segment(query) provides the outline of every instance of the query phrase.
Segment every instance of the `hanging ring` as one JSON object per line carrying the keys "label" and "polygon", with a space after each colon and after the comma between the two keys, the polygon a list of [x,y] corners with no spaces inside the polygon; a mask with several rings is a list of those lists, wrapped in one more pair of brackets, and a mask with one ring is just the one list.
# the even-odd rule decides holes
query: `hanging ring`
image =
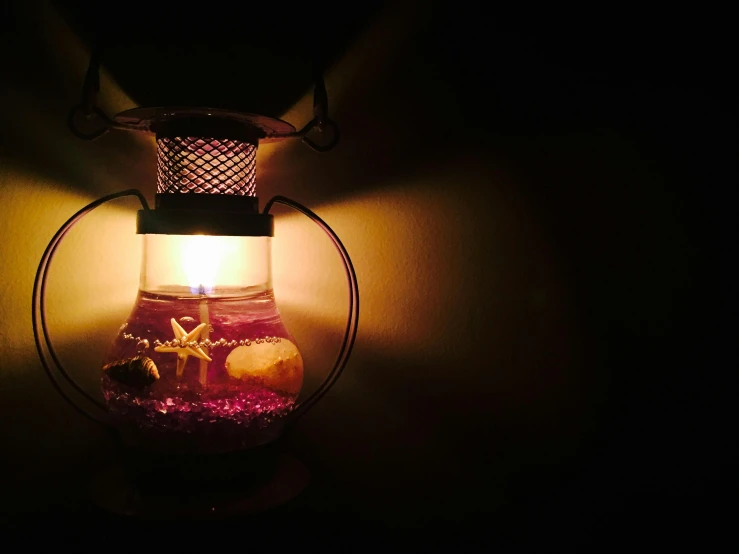
{"label": "hanging ring", "polygon": [[[84,104],[79,104],[71,109],[68,115],[67,120],[68,127],[74,135],[83,140],[94,140],[107,133],[111,127],[111,123],[107,115],[98,106],[92,106],[91,110],[85,108]],[[88,123],[95,120],[99,122],[98,128],[92,131],[83,131],[78,124],[82,121]]]}
{"label": "hanging ring", "polygon": [[322,122],[318,122],[315,120],[311,121],[302,132],[308,133],[315,128],[322,136],[326,131],[330,131],[330,140],[324,144],[319,144],[307,137],[307,133],[302,139],[302,142],[308,145],[309,147],[318,152],[326,152],[334,148],[339,143],[339,127],[332,119],[325,117]]}

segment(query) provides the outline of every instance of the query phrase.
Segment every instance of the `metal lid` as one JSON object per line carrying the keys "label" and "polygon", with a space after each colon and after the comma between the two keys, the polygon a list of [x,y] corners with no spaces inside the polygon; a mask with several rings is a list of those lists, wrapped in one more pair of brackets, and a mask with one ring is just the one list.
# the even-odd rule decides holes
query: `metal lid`
{"label": "metal lid", "polygon": [[147,132],[158,133],[174,122],[189,121],[197,121],[199,125],[218,127],[219,123],[225,123],[231,130],[236,124],[253,131],[261,142],[266,142],[283,138],[296,132],[295,127],[289,123],[279,119],[261,115],[245,113],[222,109],[210,108],[180,107],[146,107],[127,110],[116,115],[114,119],[117,124],[127,129]]}

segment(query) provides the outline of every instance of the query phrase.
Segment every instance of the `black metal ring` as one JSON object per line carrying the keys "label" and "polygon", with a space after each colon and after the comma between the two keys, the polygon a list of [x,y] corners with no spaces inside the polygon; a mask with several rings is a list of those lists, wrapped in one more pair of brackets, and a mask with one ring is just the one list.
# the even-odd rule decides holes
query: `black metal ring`
{"label": "black metal ring", "polygon": [[[107,133],[110,129],[109,120],[106,114],[99,107],[93,107],[91,112],[87,114],[84,114],[84,106],[81,104],[73,107],[70,111],[67,118],[67,124],[72,133],[79,138],[85,140],[94,140]],[[103,127],[95,131],[87,133],[80,130],[75,123],[75,119],[80,113],[89,118],[90,115],[94,113],[103,123]]]}
{"label": "black metal ring", "polygon": [[[274,236],[274,229],[273,216],[268,214],[233,212],[227,212],[212,210],[171,210],[156,209],[152,210],[140,210],[137,214],[137,234],[196,235],[268,237]],[[207,196],[195,194],[191,196]]]}
{"label": "black metal ring", "polygon": [[[326,117],[319,125],[320,133],[324,133],[327,127],[332,131],[333,135],[330,141],[324,145],[320,145],[308,138],[307,135],[302,138],[302,141],[314,150],[318,152],[326,152],[334,148],[339,143],[339,129],[337,124],[332,120]],[[317,124],[314,119],[313,125],[307,126],[309,131]]]}

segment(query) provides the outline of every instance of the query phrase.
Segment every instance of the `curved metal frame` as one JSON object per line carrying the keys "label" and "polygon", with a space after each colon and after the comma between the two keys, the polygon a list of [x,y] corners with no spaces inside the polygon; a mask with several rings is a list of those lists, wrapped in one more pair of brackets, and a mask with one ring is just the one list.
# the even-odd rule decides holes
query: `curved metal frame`
{"label": "curved metal frame", "polygon": [[[136,196],[140,201],[145,212],[151,211],[141,191],[130,189],[103,197],[87,205],[76,213],[57,231],[44,252],[35,277],[32,301],[32,324],[35,342],[43,368],[55,388],[66,401],[78,412],[94,421],[109,426],[107,421],[78,403],[74,399],[61,385],[53,369],[59,372],[68,385],[95,407],[107,412],[105,406],[82,387],[62,365],[52,345],[46,322],[46,281],[49,267],[57,248],[67,233],[80,219],[99,206],[109,201],[127,196]],[[295,408],[287,417],[286,423],[290,424],[314,406],[331,388],[344,370],[354,345],[358,328],[359,316],[359,290],[355,271],[347,250],[336,234],[318,215],[299,203],[283,196],[275,196],[267,202],[262,215],[267,215],[274,204],[283,204],[305,214],[325,231],[342,257],[349,287],[349,301],[347,322],[344,337],[335,364],[317,390]],[[43,345],[45,345],[52,361],[47,360]]]}

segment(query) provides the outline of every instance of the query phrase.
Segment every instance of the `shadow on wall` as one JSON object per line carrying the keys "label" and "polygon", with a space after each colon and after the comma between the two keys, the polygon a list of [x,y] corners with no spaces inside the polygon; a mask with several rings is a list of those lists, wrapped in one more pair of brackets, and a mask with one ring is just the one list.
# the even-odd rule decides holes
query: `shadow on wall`
{"label": "shadow on wall", "polygon": [[[314,470],[325,470],[364,512],[410,519],[454,511],[458,518],[484,499],[503,503],[501,490],[526,503],[525,491],[535,496],[597,459],[578,487],[561,487],[560,494],[576,509],[557,513],[577,526],[595,504],[611,511],[642,497],[644,488],[668,502],[687,474],[703,475],[729,442],[733,388],[723,385],[735,327],[716,325],[730,310],[725,290],[735,289],[728,247],[734,225],[733,145],[718,128],[732,128],[717,96],[674,84],[669,74],[651,83],[622,74],[568,68],[567,59],[556,60],[556,44],[494,29],[473,14],[428,13],[404,2],[378,20],[331,70],[327,82],[332,115],[342,128],[342,141],[334,152],[320,156],[296,142],[260,147],[257,188],[262,201],[281,193],[311,207],[337,231],[355,261],[361,293],[361,319],[356,351],[337,387],[301,421],[291,439]],[[32,343],[29,308],[33,276],[44,247],[60,224],[90,199],[132,186],[154,196],[155,148],[150,138],[114,132],[93,143],[77,141],[64,126],[67,109],[76,103],[86,61],[84,51],[51,11],[29,6],[0,54],[12,78],[3,80],[0,254],[2,260],[0,400],[4,457],[21,484],[51,456],[75,460],[99,443],[100,435],[62,403],[45,380]],[[93,215],[71,235],[52,271],[49,294],[53,336],[61,345],[63,359],[94,388],[99,360],[135,297],[139,259],[132,200]],[[277,206],[273,261],[275,294],[286,323],[305,354],[308,388],[316,385],[338,349],[347,295],[341,265],[329,242],[311,222]],[[101,102],[110,114],[131,105],[109,79]],[[310,118],[311,94],[284,116],[298,125]],[[636,64],[646,43],[626,51],[618,51]],[[727,402],[713,402],[719,388]],[[695,422],[711,421],[708,432]]]}
{"label": "shadow on wall", "polygon": [[[370,460],[348,457],[354,443],[381,465],[401,458],[411,467],[435,453],[439,459],[413,478],[419,482],[476,453],[486,460],[488,446],[515,439],[526,444],[526,457],[565,455],[579,435],[588,383],[583,375],[584,337],[568,280],[572,274],[540,214],[543,202],[521,183],[511,151],[496,147],[501,138],[478,129],[466,99],[452,83],[455,77],[434,64],[436,44],[422,19],[404,8],[378,22],[332,70],[328,82],[333,117],[340,123],[344,140],[334,152],[319,156],[298,143],[271,145],[260,149],[258,185],[262,202],[274,194],[285,194],[311,207],[337,230],[354,259],[363,300],[357,350],[336,390],[300,425],[307,442],[324,443],[327,455],[346,456],[343,467],[371,467]],[[115,132],[91,144],[78,141],[63,126],[67,109],[76,102],[85,62],[84,53],[54,15],[45,11],[41,26],[34,30],[29,18],[16,33],[28,52],[23,60],[9,60],[15,78],[6,84],[4,122],[13,132],[4,135],[2,201],[6,211],[2,221],[3,282],[10,284],[1,301],[3,320],[17,323],[0,331],[1,348],[13,354],[2,368],[3,422],[27,404],[44,407],[11,427],[4,423],[5,447],[16,452],[33,435],[32,452],[70,455],[85,449],[94,431],[54,397],[37,361],[30,329],[30,295],[35,268],[48,239],[65,219],[94,197],[134,186],[151,198],[154,191],[154,152],[151,140]],[[90,217],[60,254],[51,277],[52,333],[63,346],[63,357],[92,386],[96,377],[95,359],[100,358],[134,298],[139,264],[131,204]],[[310,223],[279,208],[274,245],[274,290],[287,324],[303,349],[313,386],[330,366],[343,323],[346,295],[342,269],[327,240]],[[499,134],[521,114],[503,115],[492,96],[481,106],[502,119]],[[104,100],[111,112],[128,107],[120,90]],[[310,111],[309,95],[285,119],[296,120]],[[111,80],[102,89],[115,90]]]}

